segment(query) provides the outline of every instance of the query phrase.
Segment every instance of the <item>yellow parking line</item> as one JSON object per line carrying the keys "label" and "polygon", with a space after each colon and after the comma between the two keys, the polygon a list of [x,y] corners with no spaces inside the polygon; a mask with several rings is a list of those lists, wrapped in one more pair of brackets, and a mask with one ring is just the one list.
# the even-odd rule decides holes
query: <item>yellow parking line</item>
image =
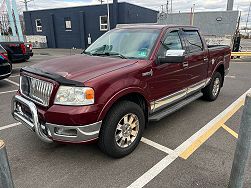
{"label": "yellow parking line", "polygon": [[251,52],[232,52],[231,55],[234,56],[251,56]]}
{"label": "yellow parking line", "polygon": [[198,148],[214,134],[221,126],[221,124],[219,123],[217,124],[216,124],[206,132],[202,135],[186,149],[180,156],[180,157],[184,159],[188,159]]}
{"label": "yellow parking line", "polygon": [[240,102],[236,104],[236,106],[224,116],[216,122],[215,123],[212,127],[199,137],[182,153],[181,153],[180,157],[184,159],[188,159],[198,148],[214,134],[221,126],[237,112],[244,104],[244,99],[242,100],[240,100]]}
{"label": "yellow parking line", "polygon": [[238,138],[238,134],[234,131],[224,124],[222,126],[223,130],[224,129],[236,138]]}

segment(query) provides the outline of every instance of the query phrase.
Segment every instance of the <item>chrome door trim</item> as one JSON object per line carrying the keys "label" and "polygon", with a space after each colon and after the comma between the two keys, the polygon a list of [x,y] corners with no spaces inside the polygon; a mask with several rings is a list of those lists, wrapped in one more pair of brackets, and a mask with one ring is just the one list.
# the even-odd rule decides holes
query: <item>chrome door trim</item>
{"label": "chrome door trim", "polygon": [[195,84],[188,87],[187,90],[187,95],[189,95],[205,87],[207,80],[203,80]]}
{"label": "chrome door trim", "polygon": [[168,106],[176,102],[181,99],[186,97],[191,94],[196,92],[204,88],[210,82],[210,78],[208,78],[206,79],[201,81],[186,88],[176,92],[170,95],[164,97],[155,101],[151,102],[150,105],[151,113],[155,112]]}
{"label": "chrome door trim", "polygon": [[186,96],[187,89],[183,89],[179,91],[167,96],[155,101],[151,103],[151,108],[152,112],[154,112],[159,110],[175,102],[176,102],[182,98]]}

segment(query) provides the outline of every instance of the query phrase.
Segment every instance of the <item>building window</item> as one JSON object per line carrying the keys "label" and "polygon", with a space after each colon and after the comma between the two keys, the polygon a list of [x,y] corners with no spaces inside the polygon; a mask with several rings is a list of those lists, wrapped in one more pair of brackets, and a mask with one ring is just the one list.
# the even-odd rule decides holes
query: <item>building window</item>
{"label": "building window", "polygon": [[107,31],[108,29],[108,20],[107,15],[103,16],[100,16],[100,31]]}
{"label": "building window", "polygon": [[65,17],[65,30],[68,31],[72,31],[72,23],[71,18],[67,17],[66,19]]}
{"label": "building window", "polygon": [[37,32],[42,32],[42,26],[41,19],[36,19],[35,22],[36,24],[36,28]]}

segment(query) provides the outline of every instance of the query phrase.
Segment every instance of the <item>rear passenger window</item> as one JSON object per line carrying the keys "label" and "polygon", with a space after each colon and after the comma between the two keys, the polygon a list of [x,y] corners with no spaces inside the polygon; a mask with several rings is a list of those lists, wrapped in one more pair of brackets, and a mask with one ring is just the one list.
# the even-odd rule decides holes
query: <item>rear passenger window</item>
{"label": "rear passenger window", "polygon": [[198,32],[199,31],[184,31],[184,34],[186,39],[188,43],[189,52],[192,53],[203,51],[203,44]]}

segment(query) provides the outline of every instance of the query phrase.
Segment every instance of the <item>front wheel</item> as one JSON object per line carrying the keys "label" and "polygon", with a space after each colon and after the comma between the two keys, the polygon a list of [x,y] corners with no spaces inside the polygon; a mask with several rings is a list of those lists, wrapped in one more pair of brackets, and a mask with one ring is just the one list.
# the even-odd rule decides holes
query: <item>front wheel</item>
{"label": "front wheel", "polygon": [[103,122],[99,137],[98,145],[102,151],[110,156],[117,158],[123,157],[129,154],[136,148],[139,143],[141,139],[145,124],[145,120],[144,113],[141,107],[135,103],[128,101],[121,101],[114,106],[108,113],[106,117]]}
{"label": "front wheel", "polygon": [[202,90],[204,98],[205,99],[209,101],[215,101],[218,97],[222,86],[222,82],[223,80],[222,75],[218,72],[216,72],[213,76],[209,85],[207,86]]}

